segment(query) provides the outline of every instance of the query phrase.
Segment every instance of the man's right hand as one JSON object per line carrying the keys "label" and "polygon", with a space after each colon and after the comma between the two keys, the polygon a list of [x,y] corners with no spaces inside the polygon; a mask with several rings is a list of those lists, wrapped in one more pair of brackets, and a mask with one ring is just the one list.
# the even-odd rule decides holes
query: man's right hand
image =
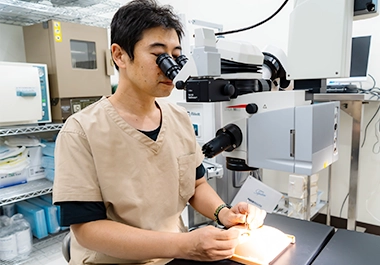
{"label": "man's right hand", "polygon": [[238,238],[240,233],[238,229],[233,228],[226,230],[222,230],[218,228],[211,226],[201,228],[197,229],[185,234],[185,248],[181,250],[183,250],[183,258],[185,259],[203,261],[213,261],[220,260],[232,257],[233,254],[238,243]]}

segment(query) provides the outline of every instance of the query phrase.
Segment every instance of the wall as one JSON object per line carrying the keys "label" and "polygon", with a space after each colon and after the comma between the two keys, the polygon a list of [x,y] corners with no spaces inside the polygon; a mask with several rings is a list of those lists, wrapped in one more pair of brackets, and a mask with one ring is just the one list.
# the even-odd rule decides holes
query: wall
{"label": "wall", "polygon": [[[194,0],[190,1],[184,0],[160,0],[161,3],[172,5],[177,13],[185,15],[186,20],[197,19],[224,25],[224,30],[231,30],[252,25],[270,16],[282,4],[284,0],[252,0],[248,1],[240,0],[231,1],[225,0],[212,0],[208,1]],[[368,129],[366,141],[360,152],[361,159],[358,198],[358,221],[380,225],[380,221],[373,218],[366,209],[366,200],[369,199],[367,208],[380,220],[380,213],[378,206],[380,202],[380,154],[374,154],[371,149],[376,142],[374,123],[380,118],[379,113]],[[342,203],[348,191],[349,181],[349,170],[351,138],[351,118],[341,111],[340,138],[339,148],[340,152],[340,160],[333,165],[332,172],[332,212],[333,216],[339,216]],[[273,19],[260,27],[241,33],[231,35],[227,38],[249,41],[254,44],[262,50],[268,43],[281,48],[285,51],[287,50],[289,15],[293,7],[293,1],[289,1],[286,7]],[[21,27],[0,24],[0,61],[25,61],[25,57]],[[374,30],[380,28],[380,16],[367,20],[354,22],[353,36],[372,34],[371,55],[369,63],[369,73],[380,83],[380,30]],[[264,181],[279,190],[286,191],[288,173],[264,170]],[[363,119],[366,125],[378,107],[378,103],[372,103],[365,106]],[[321,171],[319,185],[322,190],[326,190],[327,171]],[[171,98],[175,101],[183,100],[183,94],[176,90]],[[342,210],[342,217],[346,217],[347,207],[347,202]],[[368,83],[363,84],[364,88],[373,86],[370,79]],[[190,34],[194,28],[193,25],[187,24]],[[376,192],[370,197],[375,190]]]}
{"label": "wall", "polygon": [[2,24],[0,24],[0,61],[21,62],[25,62],[26,59],[25,56],[24,40],[23,38],[22,27]]}

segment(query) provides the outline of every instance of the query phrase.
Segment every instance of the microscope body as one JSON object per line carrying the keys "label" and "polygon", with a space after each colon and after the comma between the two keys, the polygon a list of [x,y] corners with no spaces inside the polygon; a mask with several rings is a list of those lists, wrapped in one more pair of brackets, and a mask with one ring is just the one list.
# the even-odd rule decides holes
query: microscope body
{"label": "microscope body", "polygon": [[[216,132],[215,138],[204,144],[202,148],[206,158],[212,158],[221,153],[226,157],[226,168],[235,171],[251,171],[258,168],[263,168],[284,171],[293,173],[310,175],[326,167],[338,159],[338,152],[337,148],[338,138],[339,104],[335,102],[313,104],[305,98],[305,90],[297,90],[271,91],[272,85],[272,80],[278,77],[265,71],[270,78],[263,79],[263,63],[273,63],[274,60],[268,60],[269,53],[263,53],[254,46],[248,43],[216,39],[212,30],[202,29],[195,29],[195,47],[191,58],[181,65],[174,62],[172,67],[161,67],[162,61],[158,58],[158,64],[167,76],[174,80],[177,88],[186,90],[186,102],[207,103],[219,102],[222,127]],[[280,72],[277,67],[277,72],[284,77],[284,68]]]}

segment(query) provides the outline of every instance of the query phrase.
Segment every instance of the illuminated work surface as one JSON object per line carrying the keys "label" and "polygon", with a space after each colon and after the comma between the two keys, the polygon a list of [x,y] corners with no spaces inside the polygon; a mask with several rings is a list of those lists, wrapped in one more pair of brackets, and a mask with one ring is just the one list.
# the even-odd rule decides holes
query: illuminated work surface
{"label": "illuminated work surface", "polygon": [[[334,234],[334,228],[332,227],[321,224],[274,214],[268,214],[265,220],[265,225],[271,226],[277,228],[287,234],[294,235],[296,239],[296,243],[294,245],[290,245],[288,249],[272,264],[277,265],[298,265],[311,264],[315,258]],[[230,260],[225,260],[217,262],[198,262],[182,260],[174,260],[167,264],[172,265],[189,265],[194,264],[217,265],[236,265],[241,264]]]}
{"label": "illuminated work surface", "polygon": [[313,263],[313,265],[333,265],[342,264],[346,265],[369,264],[380,264],[380,236],[347,230],[339,229],[332,238]]}

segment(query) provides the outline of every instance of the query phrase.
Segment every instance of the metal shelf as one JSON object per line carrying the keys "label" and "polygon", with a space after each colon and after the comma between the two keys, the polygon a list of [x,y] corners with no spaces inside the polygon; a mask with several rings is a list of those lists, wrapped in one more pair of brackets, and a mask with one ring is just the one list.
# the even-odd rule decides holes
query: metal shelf
{"label": "metal shelf", "polygon": [[17,265],[40,264],[44,264],[50,261],[49,257],[56,257],[61,251],[61,246],[64,238],[69,231],[68,230],[64,230],[54,234],[50,235],[46,238],[40,239],[33,238],[33,247],[32,251],[28,257],[22,260],[1,261],[1,265]]}
{"label": "metal shelf", "polygon": [[[326,201],[321,201],[320,203],[315,206],[311,208],[311,216],[310,220],[313,220],[327,205]],[[275,211],[272,213],[283,215],[297,219],[306,220],[305,213],[303,216],[301,215],[294,216],[291,211],[287,211],[287,209],[282,209],[279,211]]]}
{"label": "metal shelf", "polygon": [[51,193],[53,188],[53,183],[45,178],[42,179],[31,181],[27,183],[9,187],[1,189],[0,196],[0,206],[20,201],[31,198],[40,196],[42,195]]}
{"label": "metal shelf", "polygon": [[[306,215],[306,211],[298,212],[291,206],[290,205],[288,196],[285,193],[283,198],[278,205],[278,206],[273,212],[273,213],[283,215],[294,218],[298,219],[307,220]],[[328,202],[323,200],[319,200],[315,206],[311,207],[310,208],[310,220],[313,220],[324,208],[328,206]],[[303,200],[299,199],[300,203]]]}
{"label": "metal shelf", "polygon": [[0,23],[22,26],[26,26],[47,21],[53,19],[61,21],[83,24],[107,28],[110,24],[112,16],[122,4],[119,1],[105,0],[42,0],[0,0]]}
{"label": "metal shelf", "polygon": [[5,136],[17,135],[24,134],[37,133],[53,131],[58,131],[62,128],[63,124],[64,123],[59,123],[55,124],[51,123],[53,124],[39,125],[26,125],[22,126],[6,127],[0,127],[0,137]]}

